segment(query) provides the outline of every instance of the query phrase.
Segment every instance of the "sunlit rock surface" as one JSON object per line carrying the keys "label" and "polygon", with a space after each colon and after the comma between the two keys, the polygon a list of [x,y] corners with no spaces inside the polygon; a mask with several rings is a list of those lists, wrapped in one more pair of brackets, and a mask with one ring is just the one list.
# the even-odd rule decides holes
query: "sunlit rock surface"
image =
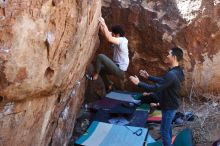
{"label": "sunlit rock surface", "polygon": [[0,145],[10,146],[17,145],[27,146],[34,145],[67,145],[72,133],[77,111],[81,105],[85,87],[85,82],[84,73],[87,66],[95,52],[99,43],[98,34],[98,18],[101,14],[101,0],[34,0],[26,1],[22,0],[16,1],[0,0],[0,130]]}

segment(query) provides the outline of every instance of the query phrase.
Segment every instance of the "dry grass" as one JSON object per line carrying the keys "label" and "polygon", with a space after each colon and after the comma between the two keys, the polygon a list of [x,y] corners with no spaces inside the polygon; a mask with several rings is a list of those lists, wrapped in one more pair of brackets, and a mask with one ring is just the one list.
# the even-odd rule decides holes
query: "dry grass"
{"label": "dry grass", "polygon": [[209,93],[203,93],[198,90],[194,88],[193,83],[188,96],[188,97],[182,99],[182,106],[181,111],[184,112],[188,111],[192,111],[197,118],[192,122],[187,122],[187,123],[184,127],[192,128],[194,140],[197,145],[201,144],[204,145],[204,143],[209,143],[209,144],[216,140],[220,138],[220,96],[219,94]]}

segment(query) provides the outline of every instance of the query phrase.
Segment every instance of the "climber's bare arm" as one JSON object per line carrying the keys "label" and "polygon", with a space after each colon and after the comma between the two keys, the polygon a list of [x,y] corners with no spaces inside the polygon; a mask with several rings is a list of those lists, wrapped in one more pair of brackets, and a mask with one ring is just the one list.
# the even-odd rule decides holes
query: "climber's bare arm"
{"label": "climber's bare arm", "polygon": [[119,44],[119,39],[115,37],[113,37],[111,32],[109,30],[103,18],[101,17],[100,16],[99,21],[101,25],[101,30],[105,36],[108,41],[114,44],[118,44],[117,45]]}

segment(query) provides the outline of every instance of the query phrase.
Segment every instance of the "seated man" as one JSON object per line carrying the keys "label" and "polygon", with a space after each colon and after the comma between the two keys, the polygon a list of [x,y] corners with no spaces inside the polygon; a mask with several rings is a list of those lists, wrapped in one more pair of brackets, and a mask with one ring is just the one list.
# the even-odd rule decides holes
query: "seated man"
{"label": "seated man", "polygon": [[[91,78],[89,79],[93,80],[97,80],[99,75],[100,74],[107,88],[107,90],[111,90],[113,84],[112,81],[110,81],[107,75],[110,74],[115,76],[119,78],[119,79],[123,79],[124,78],[125,70],[126,72],[129,64],[128,44],[128,40],[124,37],[125,34],[121,26],[117,25],[113,26],[111,30],[112,32],[109,31],[107,26],[103,18],[100,18],[101,30],[108,41],[113,44],[113,60],[110,59],[110,58],[103,54],[99,54],[96,59],[95,67],[95,71]],[[89,77],[87,74],[87,78]]]}
{"label": "seated man", "polygon": [[145,71],[140,71],[140,73],[143,77],[144,74],[146,78],[156,83],[156,84],[151,85],[143,82],[140,82],[138,77],[136,76],[130,76],[130,79],[134,84],[144,88],[149,92],[158,92],[159,94],[159,101],[162,112],[161,130],[161,134],[164,146],[171,146],[172,131],[171,126],[172,121],[179,106],[180,91],[181,83],[184,79],[184,74],[182,69],[179,65],[179,60],[180,62],[183,58],[183,51],[179,48],[172,48],[169,52],[168,56],[167,57],[167,61],[169,64],[170,69],[169,70],[165,75],[164,77],[155,77],[151,76]]}
{"label": "seated man", "polygon": [[140,97],[139,100],[141,100],[141,103],[145,103],[150,105],[150,109],[149,113],[151,113],[156,109],[160,109],[159,100],[158,94],[156,93],[148,93],[144,92],[143,94],[144,95]]}
{"label": "seated man", "polygon": [[[145,103],[150,104],[150,112],[148,113],[152,113],[155,109],[160,109],[159,99],[160,93],[161,92],[150,93],[144,92],[142,97],[140,98],[141,102],[141,103]],[[148,79],[154,82],[161,82],[164,80],[161,78],[159,78],[151,76],[149,79],[149,74],[144,70],[140,70],[139,73],[143,78]]]}

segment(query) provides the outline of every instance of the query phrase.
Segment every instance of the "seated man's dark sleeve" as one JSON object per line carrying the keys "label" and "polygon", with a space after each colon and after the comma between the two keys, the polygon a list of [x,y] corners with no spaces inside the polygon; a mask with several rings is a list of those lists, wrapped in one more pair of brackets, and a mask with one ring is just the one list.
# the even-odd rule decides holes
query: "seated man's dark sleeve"
{"label": "seated man's dark sleeve", "polygon": [[155,97],[157,96],[153,93],[154,94],[151,94],[147,96],[142,96],[140,99],[142,104],[143,103],[148,103],[146,104],[154,103],[158,103],[159,101],[158,97]]}

